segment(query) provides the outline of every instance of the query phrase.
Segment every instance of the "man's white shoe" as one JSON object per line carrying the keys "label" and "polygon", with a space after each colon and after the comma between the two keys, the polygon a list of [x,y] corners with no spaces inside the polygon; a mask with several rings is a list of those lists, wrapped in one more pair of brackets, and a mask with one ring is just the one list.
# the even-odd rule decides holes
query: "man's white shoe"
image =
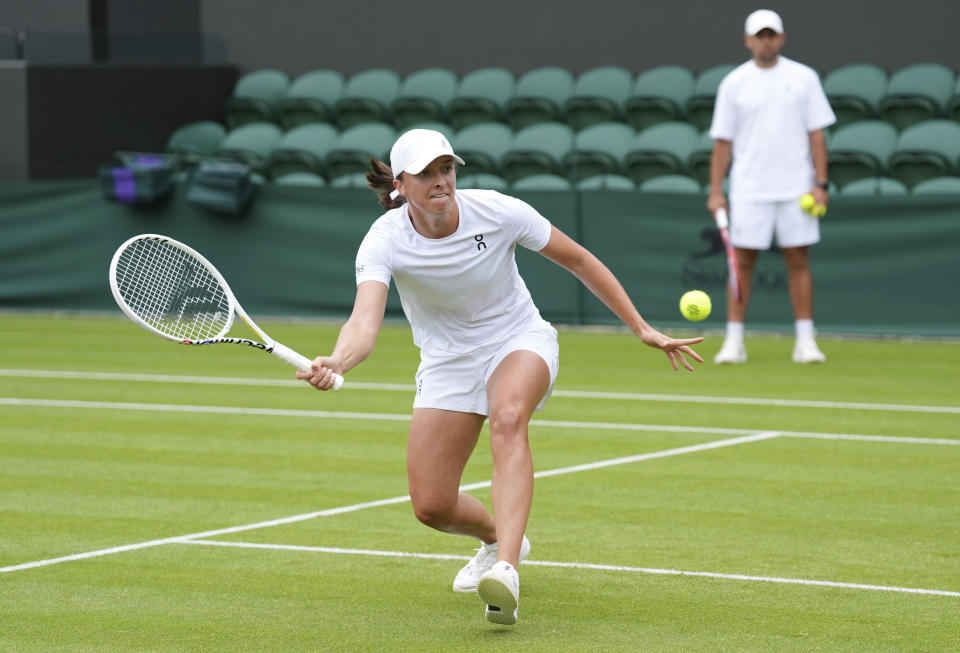
{"label": "man's white shoe", "polygon": [[478,596],[487,604],[485,616],[489,622],[505,625],[512,625],[518,622],[519,587],[519,576],[517,570],[510,564],[504,561],[499,561],[483,575],[478,584],[477,590]]}
{"label": "man's white shoe", "polygon": [[813,338],[797,338],[792,356],[793,362],[805,364],[810,363],[822,363],[826,362],[826,357],[819,349]]}
{"label": "man's white shoe", "polygon": [[[477,550],[477,554],[458,573],[453,583],[453,591],[467,593],[476,591],[480,580],[484,574],[493,567],[497,559],[498,547],[496,543],[489,545],[481,542],[481,547]],[[522,562],[529,555],[531,547],[529,540],[524,534],[519,557]]]}
{"label": "man's white shoe", "polygon": [[740,364],[747,362],[747,356],[744,343],[742,340],[728,338],[724,342],[720,350],[714,358],[715,364]]}

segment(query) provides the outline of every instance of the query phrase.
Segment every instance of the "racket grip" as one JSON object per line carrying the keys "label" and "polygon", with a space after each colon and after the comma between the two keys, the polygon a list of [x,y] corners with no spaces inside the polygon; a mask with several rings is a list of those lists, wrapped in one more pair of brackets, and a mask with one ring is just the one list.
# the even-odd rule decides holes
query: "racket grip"
{"label": "racket grip", "polygon": [[[275,343],[271,353],[301,370],[307,372],[311,371],[313,363],[314,362],[288,347],[279,343]],[[344,378],[339,374],[333,373],[334,381],[333,390],[338,391],[342,386],[344,382]]]}
{"label": "racket grip", "polygon": [[728,228],[729,222],[727,212],[722,206],[716,210],[715,215],[715,219],[717,224],[720,229]]}

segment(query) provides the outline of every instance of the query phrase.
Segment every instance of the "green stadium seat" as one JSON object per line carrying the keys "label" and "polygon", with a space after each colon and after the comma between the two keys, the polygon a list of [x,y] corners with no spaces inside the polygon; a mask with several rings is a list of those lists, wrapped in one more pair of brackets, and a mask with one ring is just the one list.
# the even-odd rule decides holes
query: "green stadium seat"
{"label": "green stadium seat", "polygon": [[920,122],[944,116],[949,101],[954,91],[956,76],[953,70],[943,64],[935,63],[919,63],[898,70],[891,75],[885,96],[880,102],[879,111],[881,117],[902,130]]}
{"label": "green stadium seat", "polygon": [[505,68],[489,67],[477,70],[467,74],[461,80],[455,96],[448,105],[447,109],[451,124],[459,130],[474,124],[497,121],[506,122],[506,103],[513,94],[516,84],[516,75]]}
{"label": "green stadium seat", "polygon": [[393,122],[401,130],[419,122],[434,121],[443,122],[447,120],[447,106],[455,96],[459,78],[451,70],[440,68],[429,68],[412,73],[404,79],[400,86],[397,96],[392,103]]}
{"label": "green stadium seat", "polygon": [[960,158],[960,124],[949,120],[942,119],[923,122],[907,128],[900,134],[895,151],[888,160],[888,168],[891,176],[899,180],[911,188],[924,180],[956,174],[958,162]]}
{"label": "green stadium seat", "polygon": [[631,95],[625,100],[625,119],[639,131],[660,122],[684,120],[687,101],[693,94],[695,83],[695,77],[692,71],[685,67],[676,65],[666,65],[650,69],[640,74],[637,78]]}
{"label": "green stadium seat", "polygon": [[886,177],[878,177],[874,178],[866,178],[851,182],[844,186],[840,190],[840,195],[845,196],[884,195],[905,195],[909,193],[909,189],[904,184],[897,180]]}
{"label": "green stadium seat", "polygon": [[262,175],[266,174],[270,154],[280,141],[282,133],[279,127],[272,123],[261,122],[241,125],[227,133],[219,147],[214,153],[215,157],[240,161],[250,166],[253,171]]}
{"label": "green stadium seat", "polygon": [[888,75],[884,69],[872,64],[858,63],[843,66],[832,71],[824,78],[823,85],[825,93],[837,118],[834,129],[859,121],[877,118],[879,104],[886,92],[888,81]]}
{"label": "green stadium seat", "polygon": [[483,173],[466,175],[457,179],[457,188],[472,189],[481,189],[494,190],[506,193],[509,189],[509,183],[504,179],[498,175]]}
{"label": "green stadium seat", "polygon": [[911,194],[916,195],[928,195],[935,194],[956,195],[960,194],[960,177],[952,176],[947,176],[943,177],[937,177],[920,182],[911,189]]}
{"label": "green stadium seat", "polygon": [[512,185],[512,191],[571,191],[573,187],[570,181],[561,176],[552,174],[543,173],[539,174],[534,174],[515,181]]}
{"label": "green stadium seat", "polygon": [[653,177],[671,174],[685,174],[687,170],[687,162],[691,154],[698,146],[700,135],[696,127],[689,123],[673,121],[654,125],[639,133],[625,157],[626,175],[639,184]]}
{"label": "green stadium seat", "polygon": [[335,107],[338,125],[344,130],[363,123],[388,123],[392,120],[390,108],[400,89],[401,79],[399,74],[392,70],[381,68],[364,70],[347,79],[341,98],[336,102]]}
{"label": "green stadium seat", "polygon": [[564,165],[567,176],[575,182],[590,177],[607,174],[621,174],[625,172],[624,164],[625,156],[633,145],[636,138],[636,132],[631,125],[621,122],[605,122],[590,126],[577,133],[574,139],[573,148],[564,158]]}
{"label": "green stadium seat", "polygon": [[220,147],[226,135],[226,128],[219,123],[211,121],[197,121],[183,126],[175,130],[169,138],[164,151],[178,155],[181,165],[188,166],[193,166],[201,160],[212,156]]}
{"label": "green stadium seat", "polygon": [[698,194],[704,192],[701,186],[694,178],[683,175],[661,175],[646,180],[639,185],[639,191],[644,192],[674,193],[691,194]]}
{"label": "green stadium seat", "polygon": [[318,175],[308,172],[293,172],[281,176],[274,179],[273,184],[280,186],[290,186],[323,187],[327,186],[325,179]]}
{"label": "green stadium seat", "polygon": [[888,122],[877,120],[864,120],[846,125],[833,132],[828,149],[828,175],[830,180],[834,182],[841,188],[857,179],[882,177],[886,170],[886,163],[896,148],[898,135],[895,127]]}
{"label": "green stadium seat", "polygon": [[344,189],[364,189],[369,190],[369,186],[367,181],[365,172],[353,172],[332,179],[329,184],[329,188]]}
{"label": "green stadium seat", "polygon": [[689,174],[699,182],[703,186],[709,185],[710,179],[710,163],[714,146],[714,140],[710,135],[709,130],[704,130],[700,135],[695,149],[689,155],[687,161],[687,167]]}
{"label": "green stadium seat", "polygon": [[339,132],[338,128],[326,123],[312,123],[299,126],[285,133],[270,154],[269,161],[269,171],[272,177],[277,178],[297,172],[307,172],[322,176],[326,174],[326,157],[336,142]]}
{"label": "green stadium seat", "polygon": [[633,90],[634,76],[628,69],[618,66],[603,66],[586,71],[577,77],[571,95],[564,104],[567,121],[576,131],[595,124],[623,119],[623,104]]}
{"label": "green stadium seat", "polygon": [[948,103],[947,110],[948,117],[956,121],[960,122],[960,76],[958,76],[953,93],[953,94]]}
{"label": "green stadium seat", "polygon": [[686,110],[687,120],[695,126],[699,132],[709,128],[712,120],[713,110],[718,88],[723,78],[730,72],[738,66],[734,64],[721,64],[702,71],[697,77],[693,91],[686,104]]}
{"label": "green stadium seat", "polygon": [[514,93],[506,103],[507,120],[515,131],[538,123],[549,122],[562,122],[565,118],[563,107],[566,101],[572,95],[574,84],[574,76],[568,69],[557,67],[542,67],[527,72],[518,79]]}
{"label": "green stadium seat", "polygon": [[564,161],[565,157],[572,150],[574,135],[572,129],[566,124],[555,122],[546,122],[528,126],[515,133],[509,148],[502,158],[501,163],[504,177],[513,182],[519,179],[536,174],[550,174],[561,175],[565,174]]}
{"label": "green stadium seat", "polygon": [[232,95],[227,101],[225,109],[227,126],[232,129],[251,123],[265,122],[280,123],[279,106],[290,84],[290,77],[280,70],[266,69],[252,72],[241,77],[235,85]]}
{"label": "green stadium seat", "polygon": [[576,189],[589,191],[598,190],[631,191],[636,191],[638,186],[630,179],[622,175],[614,174],[602,174],[586,178],[576,183]]}
{"label": "green stadium seat", "polygon": [[502,171],[501,163],[503,157],[509,149],[513,141],[513,132],[506,124],[494,122],[473,124],[458,131],[451,141],[452,146],[459,156],[465,161],[466,169],[471,175],[478,174],[488,174],[501,175]]}
{"label": "green stadium seat", "polygon": [[319,122],[336,123],[335,104],[343,94],[344,76],[339,71],[322,69],[305,73],[294,79],[279,104],[280,120],[282,126],[289,130],[304,124]]}
{"label": "green stadium seat", "polygon": [[875,178],[866,178],[851,182],[840,189],[840,195],[845,196],[886,195],[905,195],[909,193],[909,189],[904,184],[897,180],[886,177],[877,177]]}
{"label": "green stadium seat", "polygon": [[341,132],[327,154],[326,161],[327,178],[332,182],[337,178],[353,173],[364,173],[370,169],[370,158],[374,157],[388,163],[390,149],[398,136],[398,132],[393,126],[383,123],[372,123],[368,122],[356,125]]}

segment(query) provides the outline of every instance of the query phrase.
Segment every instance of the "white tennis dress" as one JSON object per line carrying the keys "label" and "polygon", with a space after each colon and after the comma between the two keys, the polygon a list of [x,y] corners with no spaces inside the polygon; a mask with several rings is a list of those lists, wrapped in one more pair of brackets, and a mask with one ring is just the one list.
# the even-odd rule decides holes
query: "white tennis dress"
{"label": "white tennis dress", "polygon": [[530,348],[546,360],[554,381],[557,371],[556,330],[543,321],[518,271],[514,255],[516,244],[538,252],[548,244],[552,228],[548,220],[525,202],[492,190],[456,190],[455,199],[459,208],[459,226],[453,234],[439,239],[426,238],[413,228],[406,204],[387,212],[374,222],[361,244],[356,259],[356,283],[368,281],[395,282],[405,314],[412,327],[414,343],[421,349],[421,365],[417,375],[417,398],[414,405],[487,414],[485,380],[508,351]]}
{"label": "white tennis dress", "polygon": [[540,317],[515,262],[514,251],[517,244],[538,252],[547,245],[551,232],[550,222],[524,201],[490,190],[457,190],[455,196],[459,209],[459,224],[456,232],[443,238],[432,239],[419,234],[412,225],[405,205],[387,212],[374,222],[361,244],[356,260],[356,283],[373,280],[389,285],[391,277],[396,284],[404,312],[412,327],[415,345],[430,353],[463,353],[501,342],[524,329],[531,321]]}

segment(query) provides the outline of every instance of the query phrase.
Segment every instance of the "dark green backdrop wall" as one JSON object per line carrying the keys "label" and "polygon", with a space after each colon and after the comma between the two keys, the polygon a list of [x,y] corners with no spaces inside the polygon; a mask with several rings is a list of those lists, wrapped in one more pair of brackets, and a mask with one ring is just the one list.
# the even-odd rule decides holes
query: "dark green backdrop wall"
{"label": "dark green backdrop wall", "polygon": [[[164,205],[142,210],[105,200],[95,181],[0,183],[0,309],[116,310],[107,285],[107,266],[114,250],[125,238],[143,232],[161,233],[187,242],[209,257],[226,276],[240,300],[253,315],[347,317],[354,292],[353,262],[357,246],[379,211],[370,191],[277,187],[263,187],[248,213],[238,217],[213,214],[188,204],[180,193]],[[825,332],[960,336],[960,204],[955,197],[837,197],[822,225],[823,242],[812,249],[817,326]],[[699,196],[595,192],[591,193],[526,193],[518,195],[601,257],[619,277],[647,320],[664,327],[684,325],[676,304],[683,291],[697,287],[710,293],[716,307],[703,326],[719,328],[724,322],[725,263],[719,239]],[[568,273],[536,254],[519,249],[519,266],[544,317],[559,323],[608,324],[617,320]],[[792,321],[785,270],[779,253],[765,252],[759,262],[749,320],[750,328],[791,329]],[[389,313],[400,317],[399,300],[391,290]]]}

